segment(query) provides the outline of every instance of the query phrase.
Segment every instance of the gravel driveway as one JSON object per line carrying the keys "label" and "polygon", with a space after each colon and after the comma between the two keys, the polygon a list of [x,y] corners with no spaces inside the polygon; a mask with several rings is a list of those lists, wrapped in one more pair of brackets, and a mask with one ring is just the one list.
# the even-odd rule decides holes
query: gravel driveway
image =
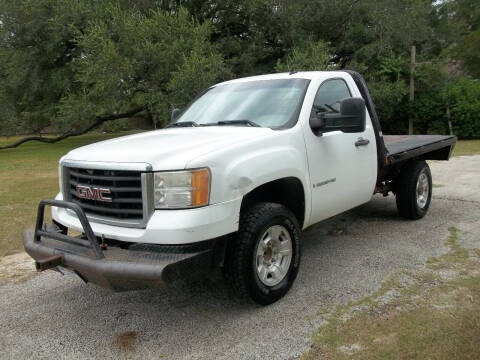
{"label": "gravel driveway", "polygon": [[179,286],[159,290],[124,293],[111,293],[101,288],[84,284],[74,277],[62,276],[50,271],[40,274],[21,284],[8,283],[0,287],[0,358],[82,358],[229,359],[285,359],[294,358],[309,348],[311,334],[319,325],[315,315],[319,309],[332,303],[344,303],[373,292],[388,275],[398,268],[414,268],[423,264],[428,257],[440,254],[446,250],[443,244],[450,226],[467,229],[480,220],[480,156],[454,158],[448,162],[431,162],[435,187],[431,208],[426,218],[415,222],[403,220],[397,216],[394,197],[375,196],[369,203],[310,228],[304,235],[302,265],[296,282],[285,298],[268,307],[245,304],[232,298],[221,279],[213,279],[191,286]]}

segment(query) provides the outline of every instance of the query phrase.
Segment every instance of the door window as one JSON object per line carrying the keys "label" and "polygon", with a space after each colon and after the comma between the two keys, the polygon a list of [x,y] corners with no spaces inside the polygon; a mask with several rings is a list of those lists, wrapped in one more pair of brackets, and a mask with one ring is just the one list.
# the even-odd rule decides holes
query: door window
{"label": "door window", "polygon": [[325,82],[320,86],[317,92],[314,102],[312,111],[315,111],[317,114],[322,113],[340,112],[340,103],[343,99],[351,97],[351,94],[344,80],[340,79],[333,79]]}

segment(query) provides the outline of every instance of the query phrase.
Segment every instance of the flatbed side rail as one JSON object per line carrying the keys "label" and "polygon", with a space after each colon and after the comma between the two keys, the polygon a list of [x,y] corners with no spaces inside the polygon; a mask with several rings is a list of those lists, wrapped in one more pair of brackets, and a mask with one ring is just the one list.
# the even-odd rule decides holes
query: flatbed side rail
{"label": "flatbed side rail", "polygon": [[400,162],[404,161],[411,158],[423,156],[429,153],[433,154],[437,151],[444,148],[448,148],[448,150],[445,154],[441,159],[433,158],[435,157],[425,159],[430,160],[447,160],[450,156],[457,139],[456,135],[433,143],[423,145],[402,151],[398,153],[388,154],[386,164],[391,165]]}
{"label": "flatbed side rail", "polygon": [[[34,235],[34,242],[41,242],[41,237],[51,238],[63,242],[73,244],[91,249],[94,253],[97,259],[103,259],[104,255],[87,218],[82,208],[75,203],[57,200],[45,199],[39,203],[36,223]],[[72,237],[62,233],[49,231],[43,229],[45,208],[47,206],[60,207],[69,209],[75,212],[81,224],[87,240]]]}

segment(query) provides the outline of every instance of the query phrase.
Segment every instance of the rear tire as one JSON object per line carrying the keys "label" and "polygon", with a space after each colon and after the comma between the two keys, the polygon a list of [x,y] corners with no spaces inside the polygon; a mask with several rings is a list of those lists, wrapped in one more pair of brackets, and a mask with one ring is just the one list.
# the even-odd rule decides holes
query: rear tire
{"label": "rear tire", "polygon": [[396,182],[396,202],[399,215],[405,218],[414,220],[419,219],[425,216],[428,210],[430,204],[432,193],[432,179],[430,170],[428,164],[423,160],[414,160],[416,161],[411,161],[404,165]]}
{"label": "rear tire", "polygon": [[297,220],[291,211],[282,205],[274,203],[258,203],[245,210],[241,217],[239,230],[232,238],[227,250],[226,269],[227,280],[236,294],[242,297],[249,297],[254,301],[263,305],[268,305],[278,300],[286,294],[296,278],[300,263],[300,235],[301,231]]}

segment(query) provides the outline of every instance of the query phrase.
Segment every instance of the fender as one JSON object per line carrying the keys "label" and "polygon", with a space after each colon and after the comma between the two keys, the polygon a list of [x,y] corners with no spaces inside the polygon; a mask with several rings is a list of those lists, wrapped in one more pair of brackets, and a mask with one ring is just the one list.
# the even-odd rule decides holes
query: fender
{"label": "fender", "polygon": [[211,204],[219,203],[241,198],[256,188],[271,181],[289,177],[298,178],[304,187],[305,203],[305,224],[309,223],[311,204],[309,200],[311,195],[308,175],[308,167],[305,153],[301,153],[305,147],[297,145],[303,143],[303,139],[300,126],[296,126],[292,129],[280,131],[273,131],[270,135],[233,145],[219,152],[213,152],[199,157],[188,163],[186,167],[193,168],[208,165],[212,173],[212,179],[210,200]]}

